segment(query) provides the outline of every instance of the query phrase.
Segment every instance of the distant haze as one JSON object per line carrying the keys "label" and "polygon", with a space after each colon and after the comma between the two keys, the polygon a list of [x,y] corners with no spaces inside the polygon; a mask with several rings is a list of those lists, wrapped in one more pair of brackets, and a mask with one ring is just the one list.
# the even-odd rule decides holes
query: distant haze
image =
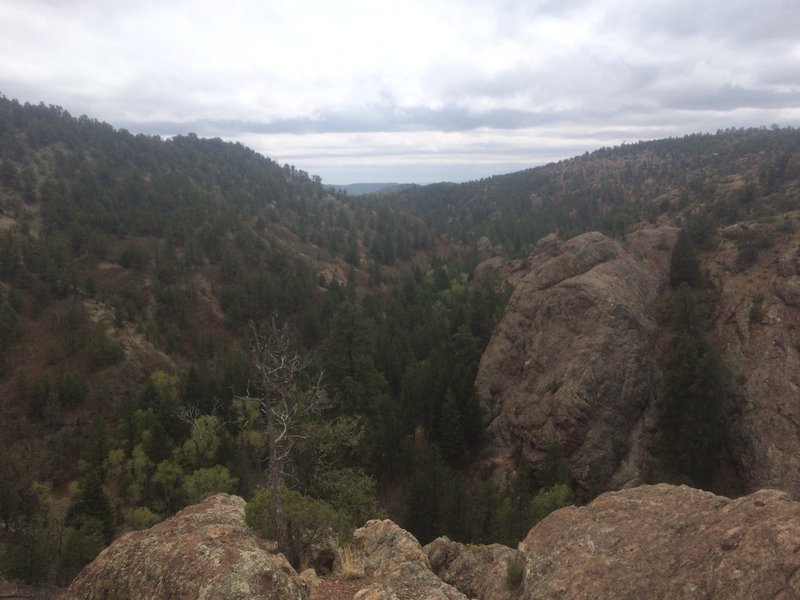
{"label": "distant haze", "polygon": [[616,0],[410,0],[406,2],[246,0],[221,4],[207,0],[112,2],[97,0],[3,0],[0,4],[0,93],[24,102],[58,104],[75,115],[86,114],[134,132],[167,136],[188,132],[240,142],[276,160],[321,176],[326,183],[385,181],[425,183],[444,180],[461,181],[525,168],[609,145],[741,126],[800,125],[800,3],[795,0],[658,0],[643,2]]}
{"label": "distant haze", "polygon": [[348,195],[362,195],[377,192],[391,188],[396,187],[398,183],[352,183],[354,184],[340,185],[334,185],[335,188],[347,192]]}

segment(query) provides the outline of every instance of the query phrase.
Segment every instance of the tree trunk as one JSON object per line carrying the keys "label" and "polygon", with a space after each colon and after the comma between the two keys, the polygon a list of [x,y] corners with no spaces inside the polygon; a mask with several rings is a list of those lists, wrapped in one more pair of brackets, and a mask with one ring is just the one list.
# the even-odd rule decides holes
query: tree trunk
{"label": "tree trunk", "polygon": [[269,461],[268,470],[268,484],[271,491],[271,498],[276,530],[276,540],[279,550],[291,561],[290,552],[291,548],[286,520],[284,512],[283,490],[280,465],[278,464],[277,433],[275,429],[274,416],[271,410],[265,411],[267,428]]}

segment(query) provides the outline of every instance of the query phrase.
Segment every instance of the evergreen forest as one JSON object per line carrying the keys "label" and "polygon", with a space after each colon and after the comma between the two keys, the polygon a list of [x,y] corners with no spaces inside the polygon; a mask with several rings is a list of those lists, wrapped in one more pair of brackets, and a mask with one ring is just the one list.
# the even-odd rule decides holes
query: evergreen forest
{"label": "evergreen forest", "polygon": [[[673,223],[683,228],[672,258],[670,289],[660,320],[671,344],[665,356],[665,409],[653,478],[712,486],[727,444],[720,406],[729,378],[708,334],[707,319],[715,299],[696,262],[719,228],[746,219],[756,222],[796,209],[800,176],[800,133],[792,129],[737,129],[602,149],[566,161],[462,184],[399,187],[353,198],[292,165],[281,165],[239,144],[189,135],[168,139],[134,134],[54,106],[24,104],[0,96],[0,422],[0,571],[9,579],[65,585],[119,533],[147,527],[216,492],[230,492],[248,499],[248,520],[266,535],[271,535],[269,471],[271,418],[268,401],[276,387],[264,377],[259,344],[276,338],[297,367],[286,381],[287,435],[280,449],[283,502],[298,531],[318,531],[318,522],[332,525],[343,537],[371,517],[390,517],[425,543],[442,534],[463,542],[516,544],[535,522],[559,506],[579,501],[563,463],[563,448],[553,446],[542,469],[533,473],[520,461],[517,480],[503,487],[480,460],[485,423],[474,387],[481,357],[512,293],[506,271],[477,265],[494,256],[522,271],[537,240],[553,232],[563,239],[594,229],[619,239],[642,224]],[[764,229],[753,227],[737,242],[743,269],[770,243]],[[292,544],[295,561],[315,539],[298,534]]]}

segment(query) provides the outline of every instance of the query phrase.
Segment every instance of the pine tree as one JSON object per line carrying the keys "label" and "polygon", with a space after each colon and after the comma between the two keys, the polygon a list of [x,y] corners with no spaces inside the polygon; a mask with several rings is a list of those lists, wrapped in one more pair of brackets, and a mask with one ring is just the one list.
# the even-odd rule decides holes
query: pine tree
{"label": "pine tree", "polygon": [[690,287],[697,287],[700,283],[700,275],[698,259],[693,243],[686,230],[681,230],[679,234],[671,256],[669,282],[671,287],[676,288],[682,284],[686,284]]}
{"label": "pine tree", "polygon": [[113,539],[115,531],[114,513],[109,500],[102,488],[100,479],[96,472],[91,472],[84,480],[80,490],[73,500],[67,512],[65,520],[66,525],[79,529],[84,526],[86,517],[94,519],[99,523],[101,531],[107,544]]}
{"label": "pine tree", "polygon": [[440,417],[440,429],[439,444],[444,458],[451,466],[456,466],[463,461],[465,444],[464,429],[462,421],[461,409],[455,396],[450,389],[448,390],[445,401],[442,405]]}

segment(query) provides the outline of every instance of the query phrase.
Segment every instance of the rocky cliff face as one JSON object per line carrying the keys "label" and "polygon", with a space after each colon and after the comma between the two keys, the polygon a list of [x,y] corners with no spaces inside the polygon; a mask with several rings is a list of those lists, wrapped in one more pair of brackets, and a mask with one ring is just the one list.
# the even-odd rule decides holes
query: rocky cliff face
{"label": "rocky cliff face", "polygon": [[743,233],[740,225],[722,231],[722,242],[705,261],[720,300],[715,326],[717,337],[725,353],[725,361],[731,373],[735,407],[732,426],[741,480],[745,491],[772,486],[786,491],[800,499],[800,236],[793,232],[777,237],[775,246],[761,251],[756,263],[744,270],[737,267],[734,239]]}
{"label": "rocky cliff face", "polygon": [[763,490],[735,501],[686,487],[676,487],[662,484],[603,494],[586,507],[559,509],[534,527],[519,548],[527,556],[526,573],[520,597],[527,600],[615,598],[621,600],[641,598],[727,600],[791,599],[800,597],[800,505],[782,492]]}
{"label": "rocky cliff face", "polygon": [[[653,316],[666,288],[670,255],[678,232],[677,228],[642,229],[619,242],[591,232],[562,243],[552,235],[540,241],[531,257],[529,272],[515,283],[515,291],[482,359],[476,385],[487,421],[487,457],[505,473],[513,472],[512,457],[517,452],[536,470],[542,467],[549,446],[562,447],[572,476],[585,500],[598,492],[641,484],[647,446],[656,433],[665,333],[659,330]],[[790,215],[773,223],[732,226],[721,230],[713,248],[700,254],[701,267],[717,300],[710,337],[722,352],[730,383],[726,416],[730,422],[732,466],[736,472],[725,476],[732,487],[748,491],[774,486],[800,498],[800,239]],[[770,238],[771,247],[761,250],[754,263],[743,268],[738,256],[742,238],[749,235]]]}
{"label": "rocky cliff face", "polygon": [[678,232],[674,227],[639,231],[620,243],[594,231],[561,243],[552,235],[540,241],[531,257],[529,273],[516,282],[516,288],[482,358],[476,384],[487,422],[489,458],[508,471],[516,451],[535,468],[541,466],[550,447],[561,447],[568,462],[573,480],[583,488],[584,496],[638,482],[648,433],[655,420],[654,403],[658,387],[656,303],[667,277],[670,253]]}
{"label": "rocky cliff face", "polygon": [[268,544],[250,531],[244,520],[245,500],[221,493],[187,509],[148,530],[129,533],[117,539],[80,573],[63,596],[61,600],[159,600],[165,598],[206,599],[236,599],[271,598],[283,600],[305,600],[308,596],[308,590],[282,555],[271,552]]}

